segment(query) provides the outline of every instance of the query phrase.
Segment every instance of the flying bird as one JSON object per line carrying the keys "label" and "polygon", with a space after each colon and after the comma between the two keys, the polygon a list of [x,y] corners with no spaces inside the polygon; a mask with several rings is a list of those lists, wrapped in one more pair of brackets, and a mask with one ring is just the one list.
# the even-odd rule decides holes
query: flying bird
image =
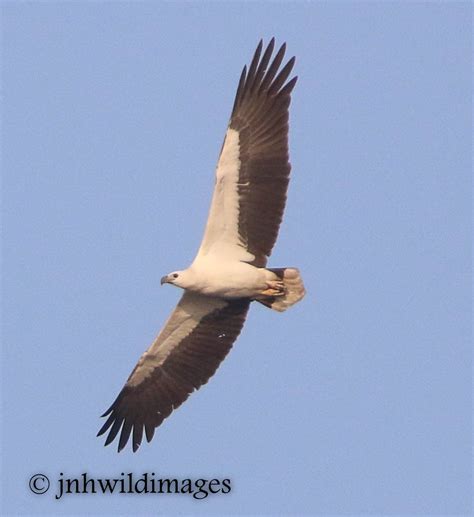
{"label": "flying bird", "polygon": [[282,67],[287,44],[282,45],[273,57],[275,42],[272,38],[262,55],[263,45],[260,40],[249,67],[244,67],[240,77],[233,107],[216,169],[214,191],[202,242],[194,261],[187,269],[172,272],[161,279],[161,284],[171,284],[184,290],[182,297],[154,342],[141,357],[115,401],[102,416],[108,417],[97,436],[108,433],[105,445],[110,444],[119,434],[118,451],[122,450],[131,436],[133,452],[139,448],[144,432],[149,443],[152,439],[156,428],[195,391],[209,380],[229,351],[242,328],[251,302],[256,301],[276,311],[284,311],[303,297],[306,291],[297,268],[267,268],[266,264],[276,240],[285,207],[290,170],[288,146],[288,124],[290,99],[297,77],[288,80],[295,62],[294,56]]}

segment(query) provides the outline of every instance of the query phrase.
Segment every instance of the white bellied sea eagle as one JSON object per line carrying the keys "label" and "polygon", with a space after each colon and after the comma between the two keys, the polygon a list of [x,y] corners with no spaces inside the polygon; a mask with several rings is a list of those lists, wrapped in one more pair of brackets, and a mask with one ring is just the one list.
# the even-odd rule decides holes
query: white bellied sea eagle
{"label": "white bellied sea eagle", "polygon": [[109,444],[119,435],[118,451],[124,448],[131,436],[134,453],[141,444],[144,432],[149,443],[157,427],[196,390],[209,380],[229,351],[242,328],[251,302],[256,301],[277,311],[283,311],[304,297],[305,291],[298,269],[292,268],[266,268],[267,260],[275,243],[285,207],[290,170],[288,147],[288,125],[290,97],[298,77],[288,80],[295,61],[294,56],[282,67],[286,45],[282,45],[273,58],[274,42],[272,38],[262,55],[262,40],[258,45],[249,68],[243,67],[230,119],[216,170],[214,191],[203,239],[197,254],[189,268],[165,275],[160,281],[182,288],[185,292],[159,335],[141,357],[115,401],[102,416],[108,417],[98,434],[108,433],[105,445]]}

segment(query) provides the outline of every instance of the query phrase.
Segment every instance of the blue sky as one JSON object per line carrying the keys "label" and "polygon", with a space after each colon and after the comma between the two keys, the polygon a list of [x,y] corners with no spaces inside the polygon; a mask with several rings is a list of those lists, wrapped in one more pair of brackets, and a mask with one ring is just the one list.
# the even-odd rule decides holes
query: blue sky
{"label": "blue sky", "polygon": [[[471,505],[471,190],[471,3],[295,3],[6,2],[2,3],[3,120],[3,204],[2,477],[4,514],[314,514],[469,514]],[[242,66],[248,62],[260,37],[288,42],[288,56],[296,55],[298,80],[291,108],[290,152],[293,168],[286,214],[270,264],[299,267],[304,275],[308,296],[284,315],[255,306],[234,349],[210,382],[172,415],[138,454],[107,447],[95,435],[101,423],[99,416],[115,398],[142,351],[148,346],[179,298],[178,290],[158,284],[162,274],[187,266],[198,247],[207,215],[214,170]],[[231,478],[233,491],[197,501],[186,495],[136,496],[70,495],[56,502],[51,491],[41,496],[29,493],[28,478],[40,471],[55,481],[59,475],[105,477],[149,471],[162,477]]]}

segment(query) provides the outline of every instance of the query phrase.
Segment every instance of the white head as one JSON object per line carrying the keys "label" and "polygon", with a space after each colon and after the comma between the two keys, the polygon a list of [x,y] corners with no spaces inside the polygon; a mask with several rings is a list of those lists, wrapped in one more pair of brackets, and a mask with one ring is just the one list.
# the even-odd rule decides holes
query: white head
{"label": "white head", "polygon": [[170,273],[166,275],[161,278],[161,285],[167,283],[185,289],[192,285],[193,275],[189,270],[175,271]]}

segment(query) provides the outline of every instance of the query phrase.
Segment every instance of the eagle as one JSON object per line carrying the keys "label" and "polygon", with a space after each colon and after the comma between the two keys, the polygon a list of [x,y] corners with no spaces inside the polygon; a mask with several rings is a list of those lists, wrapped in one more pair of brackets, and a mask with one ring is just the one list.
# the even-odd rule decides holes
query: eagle
{"label": "eagle", "polygon": [[97,436],[109,432],[104,445],[109,445],[119,434],[118,451],[122,451],[131,437],[133,453],[140,447],[144,432],[148,443],[152,440],[157,427],[196,390],[208,381],[228,353],[241,331],[251,302],[256,301],[271,309],[282,312],[303,298],[305,290],[298,268],[266,268],[267,260],[275,243],[284,211],[291,168],[288,149],[289,111],[291,95],[297,80],[296,76],[288,80],[295,62],[294,56],[283,65],[286,48],[285,42],[274,55],[275,41],[273,37],[263,51],[263,40],[259,42],[248,69],[244,67],[240,77],[230,118],[215,173],[215,183],[210,210],[202,241],[194,261],[187,269],[172,272],[161,278],[161,284],[168,284],[181,288],[184,292],[178,304],[151,346],[143,353],[118,396],[102,417],[107,417]]}

